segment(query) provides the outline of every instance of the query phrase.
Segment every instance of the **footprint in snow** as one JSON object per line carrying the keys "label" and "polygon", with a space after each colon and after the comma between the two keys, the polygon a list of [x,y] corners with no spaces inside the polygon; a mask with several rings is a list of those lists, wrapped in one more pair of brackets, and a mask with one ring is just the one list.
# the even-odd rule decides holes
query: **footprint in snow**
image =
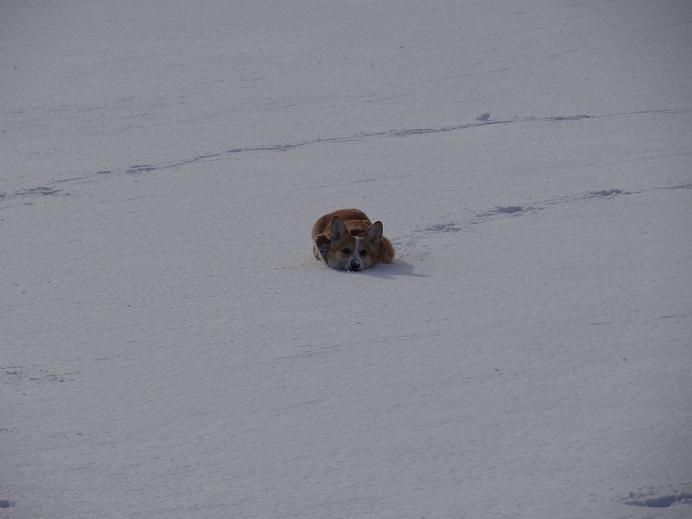
{"label": "footprint in snow", "polygon": [[61,191],[60,189],[56,189],[51,187],[43,186],[39,186],[41,187],[31,188],[15,192],[15,196],[45,195],[52,195],[57,193]]}
{"label": "footprint in snow", "polygon": [[442,223],[440,224],[435,224],[426,228],[425,230],[435,232],[458,232],[463,229],[454,223]]}
{"label": "footprint in snow", "polygon": [[593,191],[588,193],[588,198],[608,198],[616,196],[632,194],[629,192],[618,189],[609,189],[605,190]]}
{"label": "footprint in snow", "polygon": [[160,168],[157,167],[157,166],[145,164],[140,164],[142,165],[135,165],[131,166],[127,169],[127,173],[130,174],[134,174],[138,173],[154,171]]}
{"label": "footprint in snow", "polygon": [[624,500],[625,504],[634,506],[658,508],[666,508],[681,505],[692,505],[692,493],[686,493],[657,496],[650,496],[646,497],[640,496],[631,491],[629,499]]}

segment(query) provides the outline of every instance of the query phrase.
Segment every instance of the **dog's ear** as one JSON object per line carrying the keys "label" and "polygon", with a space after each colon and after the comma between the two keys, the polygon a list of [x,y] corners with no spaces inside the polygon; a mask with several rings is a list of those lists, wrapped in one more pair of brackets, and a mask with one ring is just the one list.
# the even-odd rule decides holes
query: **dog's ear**
{"label": "dog's ear", "polygon": [[377,221],[370,226],[367,230],[365,234],[365,238],[371,245],[375,247],[379,247],[382,239],[383,231],[383,226],[381,222]]}
{"label": "dog's ear", "polygon": [[317,247],[320,248],[324,247],[324,246],[329,244],[330,240],[323,234],[320,234],[316,235],[314,240]]}
{"label": "dog's ear", "polygon": [[342,220],[337,216],[333,216],[331,223],[331,237],[332,241],[338,241],[342,239],[348,235],[348,232]]}
{"label": "dog's ear", "polygon": [[326,236],[322,234],[318,234],[314,240],[315,245],[319,251],[320,255],[325,262],[327,261],[327,252],[331,244],[331,240]]}

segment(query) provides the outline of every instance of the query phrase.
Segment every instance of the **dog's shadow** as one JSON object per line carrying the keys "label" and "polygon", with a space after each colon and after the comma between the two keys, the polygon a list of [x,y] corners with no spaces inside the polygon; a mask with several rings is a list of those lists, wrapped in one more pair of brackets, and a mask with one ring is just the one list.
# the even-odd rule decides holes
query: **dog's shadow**
{"label": "dog's shadow", "polygon": [[379,264],[374,268],[368,269],[361,272],[358,274],[387,279],[394,279],[398,277],[408,276],[415,277],[423,277],[428,278],[432,276],[414,273],[414,266],[400,259],[394,259],[391,264]]}

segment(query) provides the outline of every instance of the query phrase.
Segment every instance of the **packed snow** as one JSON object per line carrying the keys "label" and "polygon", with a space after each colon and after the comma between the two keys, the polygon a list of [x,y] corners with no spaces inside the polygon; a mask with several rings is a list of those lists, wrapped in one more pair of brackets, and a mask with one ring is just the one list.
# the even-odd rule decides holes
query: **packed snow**
{"label": "packed snow", "polygon": [[[0,386],[2,390],[0,519],[374,518],[679,519],[692,517],[692,3],[685,0],[310,1],[5,1],[0,6]],[[394,262],[359,273],[336,272],[313,258],[309,233],[315,218],[340,207],[358,207],[379,221],[398,251]]]}

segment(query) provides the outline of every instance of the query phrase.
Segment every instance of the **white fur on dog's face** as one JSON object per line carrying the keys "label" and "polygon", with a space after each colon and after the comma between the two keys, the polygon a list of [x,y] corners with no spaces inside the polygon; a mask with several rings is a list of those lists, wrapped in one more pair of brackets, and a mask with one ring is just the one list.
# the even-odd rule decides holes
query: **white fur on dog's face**
{"label": "white fur on dog's face", "polygon": [[376,264],[382,235],[382,225],[379,221],[370,226],[362,236],[352,236],[339,218],[335,217],[332,221],[331,228],[331,237],[329,247],[325,254],[325,259],[329,267],[339,270],[354,271],[366,270]]}
{"label": "white fur on dog's face", "polygon": [[363,269],[363,263],[361,257],[361,250],[365,252],[364,256],[367,256],[365,249],[361,249],[363,246],[362,242],[362,238],[356,237],[355,236],[355,240],[353,250],[353,254],[349,265],[354,266],[355,264],[355,268],[350,269],[357,271]]}

